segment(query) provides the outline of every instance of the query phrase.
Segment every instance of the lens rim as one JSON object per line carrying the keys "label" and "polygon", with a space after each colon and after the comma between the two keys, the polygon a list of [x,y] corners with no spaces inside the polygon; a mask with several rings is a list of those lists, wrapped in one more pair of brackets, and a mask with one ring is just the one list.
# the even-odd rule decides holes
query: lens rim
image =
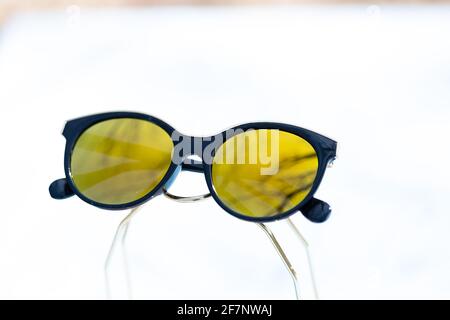
{"label": "lens rim", "polygon": [[73,179],[71,172],[71,161],[73,150],[79,137],[88,129],[98,123],[109,120],[118,119],[135,119],[147,121],[158,126],[166,132],[172,140],[172,133],[176,130],[160,119],[144,114],[132,112],[112,112],[83,117],[68,121],[65,126],[63,131],[63,135],[66,139],[66,143],[64,161],[64,167],[67,182],[77,196],[87,203],[103,209],[114,210],[122,210],[132,208],[142,204],[160,193],[162,188],[174,172],[177,166],[172,161],[162,179],[152,190],[142,197],[131,202],[120,204],[107,204],[95,201],[89,198],[79,191]]}
{"label": "lens rim", "polygon": [[222,145],[227,140],[242,132],[237,132],[237,129],[247,130],[252,129],[275,129],[296,135],[308,142],[314,149],[317,155],[318,163],[317,173],[312,186],[309,192],[302,201],[292,208],[282,213],[266,217],[252,217],[244,215],[230,208],[221,200],[214,187],[212,179],[212,171],[213,163],[209,164],[204,163],[205,178],[212,196],[217,203],[226,211],[230,214],[240,219],[253,222],[271,222],[286,218],[300,210],[314,195],[318,188],[322,180],[327,167],[328,162],[332,159],[336,157],[336,151],[337,143],[331,139],[309,130],[299,127],[282,123],[270,122],[254,122],[238,125],[230,129],[236,133],[230,135],[228,130],[221,133],[223,141]]}

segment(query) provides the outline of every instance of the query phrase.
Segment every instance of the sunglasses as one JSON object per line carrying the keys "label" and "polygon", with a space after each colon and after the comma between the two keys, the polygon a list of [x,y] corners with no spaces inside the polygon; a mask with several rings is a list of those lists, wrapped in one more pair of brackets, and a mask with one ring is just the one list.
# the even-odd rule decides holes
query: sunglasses
{"label": "sunglasses", "polygon": [[[86,202],[97,207],[110,210],[135,209],[154,197],[163,194],[172,199],[183,202],[192,202],[212,197],[224,210],[237,218],[258,223],[271,239],[294,278],[290,264],[272,233],[264,223],[286,218],[299,211],[310,221],[318,223],[326,221],[331,212],[330,206],[325,202],[314,197],[326,170],[336,157],[337,143],[329,138],[306,129],[286,124],[266,122],[249,123],[237,126],[211,137],[195,137],[183,135],[165,122],[146,114],[127,112],[112,112],[83,117],[68,121],[62,131],[66,141],[64,162],[65,178],[54,181],[48,188],[53,199],[63,199],[76,195]],[[168,191],[181,170],[204,174],[209,193],[204,195],[189,197],[176,196]],[[303,239],[300,233],[295,229],[299,237]],[[289,219],[291,226],[296,228]]]}
{"label": "sunglasses", "polygon": [[[62,131],[66,141],[64,164],[65,178],[54,181],[49,188],[51,196],[56,199],[63,199],[75,195],[90,204],[100,208],[113,210],[133,208],[168,190],[181,170],[203,173],[211,196],[225,211],[240,219],[258,222],[267,222],[285,218],[298,211],[313,222],[323,222],[329,217],[330,207],[324,202],[313,197],[324,175],[326,168],[336,157],[336,142],[312,131],[286,124],[264,122],[243,124],[211,137],[192,137],[183,135],[166,123],[149,115],[127,112],[113,112],[84,117],[68,121]],[[193,160],[192,156],[198,156],[202,161]]]}

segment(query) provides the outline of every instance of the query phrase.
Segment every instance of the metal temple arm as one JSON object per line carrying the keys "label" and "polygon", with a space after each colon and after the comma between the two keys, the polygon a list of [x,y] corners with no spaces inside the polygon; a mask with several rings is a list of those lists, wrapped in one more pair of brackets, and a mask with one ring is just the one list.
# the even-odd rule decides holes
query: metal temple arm
{"label": "metal temple arm", "polygon": [[104,270],[105,278],[106,292],[108,299],[112,299],[111,284],[111,279],[109,275],[113,256],[117,249],[121,249],[120,254],[122,255],[121,259],[123,263],[123,267],[125,272],[125,283],[127,292],[127,297],[131,299],[132,293],[130,275],[129,277],[128,261],[126,251],[125,243],[128,232],[129,226],[132,218],[134,217],[141,207],[136,207],[131,210],[119,224],[117,228],[114,236],[107,256],[105,261]]}
{"label": "metal temple arm", "polygon": [[315,276],[314,271],[312,260],[309,248],[309,244],[296,226],[290,218],[286,218],[287,222],[293,231],[296,236],[302,244],[304,247],[307,257],[309,269],[315,297],[318,301],[319,297],[318,290]]}
{"label": "metal temple arm", "polygon": [[299,285],[298,281],[297,274],[291,263],[285,253],[274,234],[273,233],[267,225],[263,223],[258,223],[259,226],[265,233],[268,236],[276,250],[291,276],[294,286],[297,301],[298,300],[300,299],[299,290]]}
{"label": "metal temple arm", "polygon": [[[300,286],[298,277],[297,273],[282,247],[272,231],[267,225],[263,223],[258,223],[259,226],[269,238],[289,273],[292,279],[294,285],[295,293],[297,300],[301,299],[300,298]],[[293,231],[296,236],[302,244],[306,252],[308,263],[315,299],[319,299],[318,292],[313,270],[312,262],[309,250],[309,244],[289,217],[287,222]]]}
{"label": "metal temple arm", "polygon": [[[109,298],[111,297],[111,282],[109,276],[109,272],[111,267],[111,263],[114,252],[120,247],[123,261],[123,265],[125,272],[125,279],[128,293],[128,297],[131,297],[131,286],[128,271],[128,267],[127,258],[125,250],[125,242],[131,220],[138,211],[140,207],[137,207],[132,209],[126,217],[122,220],[118,226],[109,250],[104,267],[107,293]],[[300,286],[297,272],[274,234],[267,224],[262,223],[258,223],[259,226],[269,238],[289,273],[292,279],[294,286],[296,298],[300,300]],[[301,242],[306,252],[310,274],[314,292],[315,298],[318,299],[318,293],[313,270],[312,262],[309,250],[309,244],[292,221],[290,218],[286,219],[288,224],[293,231],[298,240]],[[175,201],[184,203],[201,201],[211,197],[210,193],[194,196],[179,196],[171,194],[163,187],[163,194],[168,198]],[[197,169],[193,170],[188,169],[186,170],[197,172]]]}

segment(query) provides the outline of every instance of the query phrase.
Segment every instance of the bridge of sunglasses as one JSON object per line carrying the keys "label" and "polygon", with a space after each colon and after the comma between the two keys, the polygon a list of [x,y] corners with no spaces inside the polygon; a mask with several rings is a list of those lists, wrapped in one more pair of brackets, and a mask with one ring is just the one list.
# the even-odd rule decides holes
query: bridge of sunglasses
{"label": "bridge of sunglasses", "polygon": [[192,172],[203,173],[204,171],[203,164],[201,161],[188,159],[190,161],[182,163],[182,170],[184,170]]}

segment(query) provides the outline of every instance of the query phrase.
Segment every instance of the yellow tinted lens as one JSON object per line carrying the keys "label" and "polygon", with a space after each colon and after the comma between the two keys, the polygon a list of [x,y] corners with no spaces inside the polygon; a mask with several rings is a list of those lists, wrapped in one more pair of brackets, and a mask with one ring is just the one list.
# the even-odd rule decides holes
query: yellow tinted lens
{"label": "yellow tinted lens", "polygon": [[251,217],[265,217],[277,215],[288,211],[300,203],[310,192],[317,173],[318,165],[318,158],[314,149],[307,141],[296,135],[286,132],[269,129],[259,129],[238,134],[227,140],[217,150],[213,160],[212,171],[212,179],[215,190],[221,201],[228,207],[240,214]]}
{"label": "yellow tinted lens", "polygon": [[107,120],[96,124],[89,128],[81,134],[74,147],[71,159],[71,173],[74,183],[79,191],[88,198],[102,204],[124,204],[140,199],[154,189],[163,178],[167,172],[171,163],[171,155],[173,148],[172,140],[168,133],[158,126],[145,120],[122,118]]}

